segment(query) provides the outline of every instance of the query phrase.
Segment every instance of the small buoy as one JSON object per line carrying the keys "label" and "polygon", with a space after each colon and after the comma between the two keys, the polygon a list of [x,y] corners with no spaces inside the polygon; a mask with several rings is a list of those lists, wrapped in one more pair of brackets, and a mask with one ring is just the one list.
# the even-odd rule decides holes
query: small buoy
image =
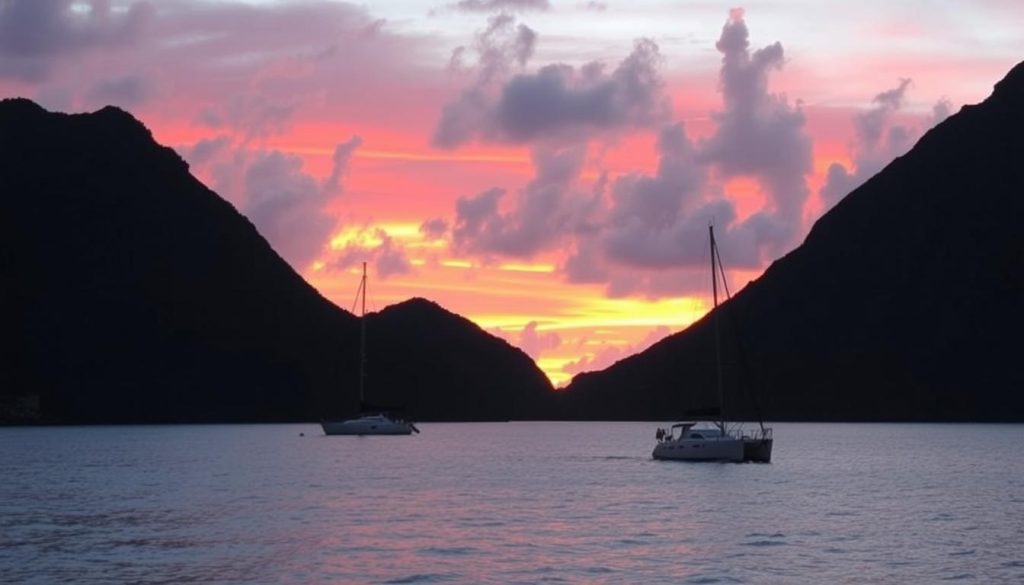
{"label": "small buoy", "polygon": [[300,437],[304,437],[304,433],[300,432],[300,436],[299,434]]}

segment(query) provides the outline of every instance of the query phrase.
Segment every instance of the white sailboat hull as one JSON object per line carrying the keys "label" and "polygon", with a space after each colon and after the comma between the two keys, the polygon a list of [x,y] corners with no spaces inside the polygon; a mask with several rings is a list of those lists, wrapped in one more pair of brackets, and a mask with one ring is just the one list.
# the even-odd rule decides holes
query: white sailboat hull
{"label": "white sailboat hull", "polygon": [[[735,423],[731,432],[727,427],[725,417],[722,412],[724,393],[719,326],[718,282],[720,274],[727,298],[729,294],[724,270],[721,265],[712,225],[708,225],[710,249],[713,309],[710,313],[714,327],[715,359],[718,402],[714,411],[718,416],[717,420],[705,421],[681,422],[666,428],[658,428],[656,432],[657,443],[652,454],[653,459],[687,461],[770,462],[773,443],[772,430],[759,421],[759,431],[750,435],[744,434]],[[713,424],[709,429],[707,422]]]}
{"label": "white sailboat hull", "polygon": [[723,461],[740,462],[744,461],[744,439],[727,437],[701,438],[687,438],[671,439],[660,442],[656,445],[652,454],[653,458],[664,460],[695,461]]}
{"label": "white sailboat hull", "polygon": [[[377,410],[375,414],[365,413],[356,418],[337,421],[321,421],[321,425],[325,435],[331,436],[400,435],[409,435],[420,432],[412,422],[406,421]],[[366,262],[362,263],[362,277],[357,295],[357,300],[361,300],[362,307],[360,319],[360,341],[359,402],[362,408],[370,409],[364,406],[364,396],[366,373],[366,295],[367,285]]]}
{"label": "white sailboat hull", "polygon": [[322,421],[321,425],[325,434],[330,436],[339,435],[409,435],[418,431],[412,423],[395,419],[382,415],[373,415],[339,421]]}

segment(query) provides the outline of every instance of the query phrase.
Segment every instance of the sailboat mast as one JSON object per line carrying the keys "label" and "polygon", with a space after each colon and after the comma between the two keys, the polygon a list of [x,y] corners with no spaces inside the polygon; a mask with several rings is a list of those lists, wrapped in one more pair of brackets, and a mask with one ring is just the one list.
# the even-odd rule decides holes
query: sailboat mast
{"label": "sailboat mast", "polygon": [[713,231],[713,225],[709,225],[709,235],[711,258],[711,267],[713,302],[712,316],[713,322],[715,341],[715,352],[716,374],[720,420],[719,425],[723,435],[725,432],[724,397],[721,356],[720,331],[718,313],[717,269],[716,262],[717,251],[715,239]]}
{"label": "sailboat mast", "polygon": [[360,332],[359,391],[360,411],[363,407],[365,379],[366,353],[365,349],[366,329],[366,289],[367,285],[366,262],[362,262],[362,276],[360,288],[361,298]]}

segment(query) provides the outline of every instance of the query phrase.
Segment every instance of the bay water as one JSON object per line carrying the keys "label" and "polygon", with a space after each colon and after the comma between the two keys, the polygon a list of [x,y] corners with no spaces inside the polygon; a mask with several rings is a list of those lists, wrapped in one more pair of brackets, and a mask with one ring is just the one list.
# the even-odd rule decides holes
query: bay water
{"label": "bay water", "polygon": [[776,424],[772,464],[655,462],[651,457],[657,423],[514,422],[479,424],[421,423],[421,435],[406,437],[324,437],[317,425],[211,425],[0,428],[0,583],[938,583],[1024,583],[1024,425],[918,424]]}

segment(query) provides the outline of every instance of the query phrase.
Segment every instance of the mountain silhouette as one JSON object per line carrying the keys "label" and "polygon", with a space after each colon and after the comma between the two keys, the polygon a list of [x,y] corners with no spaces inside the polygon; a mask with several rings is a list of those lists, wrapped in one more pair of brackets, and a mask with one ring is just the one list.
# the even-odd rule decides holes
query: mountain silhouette
{"label": "mountain silhouette", "polygon": [[[353,414],[358,408],[358,319],[323,298],[280,258],[246,218],[190,174],[186,163],[171,149],[158,145],[143,124],[114,106],[79,115],[53,114],[24,98],[0,101],[0,335],[6,350],[0,353],[0,417],[58,422],[172,422],[299,421]],[[408,415],[418,420],[507,420],[519,409],[550,394],[551,385],[526,354],[430,302],[415,299],[368,317],[369,368],[368,399],[377,401],[376,393],[408,403]],[[25,405],[38,405],[30,415],[22,414]]]}
{"label": "mountain silhouette", "polygon": [[[763,275],[718,309],[723,342],[726,415],[745,420],[761,414],[770,419],[837,420],[1024,420],[1024,371],[1018,362],[1024,323],[1024,62],[997,84],[992,95],[981,104],[968,106],[927,132],[911,150],[852,192],[816,222],[803,244],[771,265]],[[684,417],[687,411],[715,404],[713,322],[708,315],[689,328],[603,371],[578,375],[559,397],[564,417],[658,419]],[[719,236],[723,257],[728,265],[728,236]]]}
{"label": "mountain silhouette", "polygon": [[[421,298],[414,298],[370,315],[367,324],[367,393],[387,403],[403,405],[422,420],[499,420],[535,418],[549,407],[554,393],[549,381],[528,356],[502,339],[489,335],[472,322],[445,310],[435,303]],[[435,399],[441,388],[445,389],[445,401]],[[409,381],[408,371],[417,372],[417,381]],[[491,397],[486,402],[480,396]]]}

